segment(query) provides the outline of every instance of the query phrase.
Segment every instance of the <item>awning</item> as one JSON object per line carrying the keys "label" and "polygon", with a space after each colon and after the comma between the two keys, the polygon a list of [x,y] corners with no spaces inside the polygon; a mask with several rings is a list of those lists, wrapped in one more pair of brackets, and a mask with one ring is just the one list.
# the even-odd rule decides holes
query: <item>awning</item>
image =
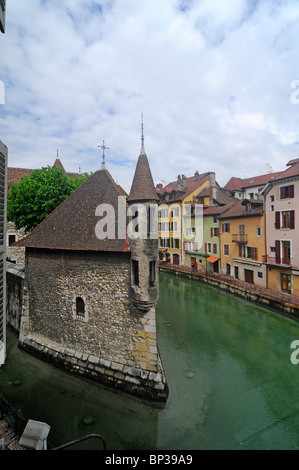
{"label": "awning", "polygon": [[213,263],[219,260],[219,258],[217,257],[209,257],[208,256],[207,261]]}

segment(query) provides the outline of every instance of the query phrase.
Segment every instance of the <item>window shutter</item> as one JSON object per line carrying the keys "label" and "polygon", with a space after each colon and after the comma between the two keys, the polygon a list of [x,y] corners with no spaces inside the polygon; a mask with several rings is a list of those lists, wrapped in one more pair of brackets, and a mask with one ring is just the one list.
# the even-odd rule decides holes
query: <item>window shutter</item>
{"label": "window shutter", "polygon": [[217,254],[217,244],[215,243],[213,243],[213,254]]}
{"label": "window shutter", "polygon": [[276,241],[275,242],[275,262],[278,264],[280,264],[281,259],[280,254],[280,240]]}
{"label": "window shutter", "polygon": [[290,195],[289,196],[290,198],[294,198],[294,185],[290,185],[289,191],[290,189]]}
{"label": "window shutter", "polygon": [[[275,227],[276,229],[280,229],[280,212],[278,211],[276,212],[275,213]],[[282,187],[281,189],[283,189]]]}
{"label": "window shutter", "polygon": [[215,230],[215,236],[219,237],[219,229],[218,226]]}
{"label": "window shutter", "polygon": [[257,260],[257,249],[256,247],[252,247],[252,259]]}
{"label": "window shutter", "polygon": [[290,212],[290,228],[293,229],[295,228],[295,211],[293,210],[291,211]]}
{"label": "window shutter", "polygon": [[209,244],[205,243],[205,253],[208,253],[208,245]]}
{"label": "window shutter", "polygon": [[281,187],[280,190],[280,199],[284,199],[285,197],[285,187]]}
{"label": "window shutter", "polygon": [[239,257],[242,258],[242,247],[243,246],[239,245]]}
{"label": "window shutter", "polygon": [[213,230],[212,226],[210,230],[211,230],[211,237],[215,236],[214,235]]}

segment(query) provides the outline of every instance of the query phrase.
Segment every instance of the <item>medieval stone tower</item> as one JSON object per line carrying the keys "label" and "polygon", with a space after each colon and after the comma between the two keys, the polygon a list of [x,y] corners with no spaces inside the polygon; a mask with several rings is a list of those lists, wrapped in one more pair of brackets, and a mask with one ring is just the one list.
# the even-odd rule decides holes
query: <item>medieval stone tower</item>
{"label": "medieval stone tower", "polygon": [[[26,237],[14,245],[25,247],[25,283],[19,341],[21,348],[73,373],[152,401],[165,402],[169,393],[157,343],[155,306],[158,298],[158,259],[157,236],[152,236],[152,224],[145,224],[155,213],[157,197],[147,157],[144,150],[142,134],[142,145],[130,194],[126,202],[122,189],[117,185],[104,165],[87,180]],[[120,207],[124,208],[133,227],[133,231],[121,230],[123,219]],[[105,237],[99,237],[97,227],[110,226]],[[146,225],[146,237],[138,236],[143,230]],[[138,211],[137,223],[135,223],[136,206]]]}
{"label": "medieval stone tower", "polygon": [[148,311],[156,305],[158,298],[159,291],[158,278],[158,246],[157,215],[158,199],[147,157],[144,147],[144,138],[142,133],[142,143],[140,155],[138,160],[130,194],[128,198],[130,222],[128,236],[131,249],[131,298],[133,303],[142,311]]}

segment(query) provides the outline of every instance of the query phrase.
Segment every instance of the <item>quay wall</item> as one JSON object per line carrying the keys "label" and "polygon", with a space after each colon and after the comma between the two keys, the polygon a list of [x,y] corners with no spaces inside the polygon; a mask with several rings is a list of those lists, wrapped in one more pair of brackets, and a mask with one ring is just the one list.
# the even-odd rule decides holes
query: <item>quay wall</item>
{"label": "quay wall", "polygon": [[163,272],[187,279],[191,279],[197,282],[200,282],[222,290],[243,298],[246,300],[252,301],[269,308],[294,319],[299,321],[299,299],[295,303],[291,298],[287,299],[284,295],[280,297],[278,293],[272,292],[268,289],[262,289],[257,286],[246,283],[246,286],[241,286],[229,281],[230,280],[221,278],[221,275],[217,277],[206,275],[204,276],[195,272],[191,272],[181,269],[177,269],[174,267],[160,266],[159,271]]}

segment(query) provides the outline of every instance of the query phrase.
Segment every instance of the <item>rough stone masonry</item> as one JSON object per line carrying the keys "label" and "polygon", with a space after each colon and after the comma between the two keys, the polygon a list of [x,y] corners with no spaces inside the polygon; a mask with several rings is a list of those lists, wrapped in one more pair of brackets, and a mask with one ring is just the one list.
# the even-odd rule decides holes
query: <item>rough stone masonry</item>
{"label": "rough stone masonry", "polygon": [[[131,266],[129,254],[109,254],[94,252],[88,254],[76,252],[28,249],[23,307],[19,342],[20,347],[66,370],[81,376],[98,381],[152,401],[166,401],[168,390],[157,346],[155,311],[154,307],[142,314],[129,300]],[[77,315],[75,301],[77,297],[84,298],[87,309],[84,316]]]}

